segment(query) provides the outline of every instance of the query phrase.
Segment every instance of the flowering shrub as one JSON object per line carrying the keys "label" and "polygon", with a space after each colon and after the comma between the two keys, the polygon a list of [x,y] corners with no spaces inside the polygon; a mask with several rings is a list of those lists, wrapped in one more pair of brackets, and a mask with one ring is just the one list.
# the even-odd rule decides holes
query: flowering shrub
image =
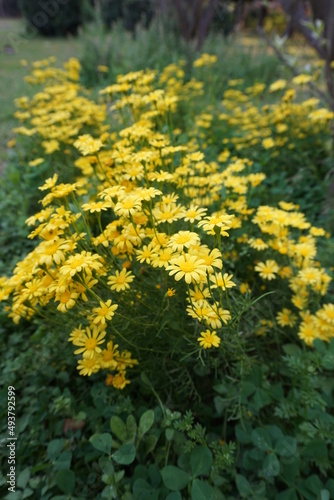
{"label": "flowering shrub", "polygon": [[[51,59],[34,63],[28,81],[39,86],[35,97],[17,99],[17,118],[23,122],[12,145],[12,162],[17,158],[16,172],[29,179],[25,193],[36,198],[32,183],[39,179],[40,208],[28,211],[29,249],[11,274],[0,278],[0,297],[4,304],[1,321],[6,351],[0,361],[5,386],[15,386],[20,397],[17,427],[20,441],[17,451],[18,496],[40,496],[75,495],[81,498],[307,498],[334,495],[333,468],[333,382],[334,324],[330,268],[317,250],[328,243],[328,232],[302,212],[285,187],[272,191],[273,169],[300,169],[305,158],[318,167],[326,151],[331,116],[325,110],[319,111],[315,102],[306,104],[298,87],[304,80],[248,88],[232,80],[221,104],[209,104],[206,85],[215,70],[216,58],[205,53],[193,66],[193,78],[186,78],[183,63],[169,65],[161,72],[144,70],[119,76],[96,97],[80,85],[80,63],[71,59],[62,70],[54,68]],[[285,93],[296,86],[296,96],[291,100],[284,99]],[[0,488],[5,496],[6,478],[0,474]],[[316,126],[310,126],[312,113],[318,113]],[[1,392],[3,406],[7,405],[7,393]]]}
{"label": "flowering shrub", "polygon": [[[211,128],[216,120],[225,120],[241,128],[237,150],[262,141],[263,148],[270,150],[274,142],[283,148],[303,133],[328,134],[329,114],[315,110],[315,101],[291,104],[292,91],[286,91],[281,104],[272,106],[261,119],[259,108],[247,104],[248,97],[263,91],[261,84],[243,93],[232,89],[225,92],[223,104],[228,111],[197,112],[195,103],[204,92],[202,83],[196,80],[184,81],[183,64],[167,66],[161,73],[150,70],[120,75],[116,82],[99,92],[107,104],[97,104],[84,94],[78,83],[80,64],[71,59],[62,71],[49,66],[50,60],[35,64],[28,82],[45,86],[32,99],[22,98],[16,101],[21,110],[15,115],[26,124],[16,130],[27,141],[34,141],[34,158],[29,159],[30,168],[37,168],[49,155],[51,168],[67,157],[74,160],[67,167],[71,182],[61,182],[62,166],[38,188],[45,194],[41,200],[42,210],[28,218],[27,224],[34,227],[29,237],[40,242],[17,266],[12,276],[1,278],[1,299],[9,302],[5,309],[16,324],[22,319],[45,318],[51,322],[55,319],[66,327],[78,364],[79,374],[90,376],[106,369],[106,384],[122,390],[129,382],[127,370],[146,367],[152,354],[159,360],[159,371],[168,373],[172,367],[187,366],[189,359],[199,359],[218,366],[229,341],[242,337],[251,343],[254,335],[268,334],[296,336],[311,347],[315,338],[329,341],[334,335],[334,306],[325,299],[331,277],[317,260],[317,239],[327,236],[325,230],[311,225],[295,204],[281,200],[278,206],[256,205],[252,202],[258,187],[266,177],[254,164],[253,160],[231,154],[226,148],[227,140],[221,136],[221,147],[210,148]],[[247,327],[246,311],[258,317],[256,330]],[[201,68],[216,61],[203,55],[193,66]],[[172,124],[186,125],[192,118],[193,128],[183,130]],[[235,107],[235,102],[245,103],[247,113]],[[180,116],[180,108],[188,105],[188,116]],[[268,126],[274,127],[279,137],[274,140]],[[292,127],[286,124],[287,115],[293,122]]]}

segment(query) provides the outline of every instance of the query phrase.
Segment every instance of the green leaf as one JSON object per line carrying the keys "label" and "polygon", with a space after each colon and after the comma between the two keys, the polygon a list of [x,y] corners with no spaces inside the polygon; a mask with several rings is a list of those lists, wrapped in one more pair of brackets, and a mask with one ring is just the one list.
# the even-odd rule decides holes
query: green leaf
{"label": "green leaf", "polygon": [[104,474],[110,475],[114,474],[114,467],[111,461],[108,457],[103,456],[99,458],[99,465],[101,469]]}
{"label": "green leaf", "polygon": [[254,404],[256,410],[258,410],[258,411],[265,406],[271,403],[271,398],[267,392],[263,389],[262,388],[258,388],[255,393],[252,399],[252,403]]}
{"label": "green leaf", "polygon": [[28,487],[24,489],[22,497],[21,496],[22,500],[24,500],[26,498],[28,498],[35,492],[30,488]]}
{"label": "green leaf", "polygon": [[110,420],[110,425],[112,433],[121,441],[124,442],[126,441],[128,437],[126,425],[121,418],[117,416],[113,416]]}
{"label": "green leaf", "polygon": [[320,340],[321,339],[315,339],[313,343],[313,347],[319,352],[323,354],[325,354],[327,352],[327,348],[325,342]]}
{"label": "green leaf", "polygon": [[171,466],[167,465],[161,471],[164,484],[169,489],[173,491],[177,491],[181,490],[186,487],[189,483],[191,478],[189,474],[175,466]]}
{"label": "green leaf", "polygon": [[117,472],[114,475],[114,477],[115,483],[120,482],[123,478],[125,474],[125,470],[121,470]]}
{"label": "green leaf", "polygon": [[136,454],[136,450],[134,444],[132,443],[127,443],[120,447],[117,451],[112,454],[112,457],[118,464],[127,465],[131,464],[135,459]]}
{"label": "green leaf", "polygon": [[298,500],[298,497],[295,491],[296,490],[291,488],[286,490],[285,490],[277,495],[276,494],[275,500]]}
{"label": "green leaf", "polygon": [[191,499],[194,500],[214,500],[215,498],[215,493],[212,487],[206,482],[198,479],[194,479],[192,483],[191,492]]}
{"label": "green leaf", "polygon": [[167,428],[165,431],[165,436],[167,441],[171,441],[173,438],[175,434],[175,430],[170,428]]}
{"label": "green leaf", "polygon": [[142,438],[149,430],[152,426],[154,422],[154,411],[152,410],[147,410],[141,417],[139,422],[138,435],[138,440],[139,442]]}
{"label": "green leaf", "polygon": [[158,500],[159,496],[159,490],[155,490],[148,482],[141,478],[138,478],[134,483],[133,488],[134,498],[137,500]]}
{"label": "green leaf", "polygon": [[242,387],[241,398],[242,398],[242,402],[246,404],[248,403],[248,399],[251,395],[255,393],[256,389],[256,387],[253,383],[249,382],[244,382]]}
{"label": "green leaf", "polygon": [[215,396],[214,399],[214,403],[216,411],[219,417],[220,416],[224,414],[225,409],[229,406],[230,402],[220,396]]}
{"label": "green leaf", "polygon": [[333,498],[334,498],[334,481],[333,479],[329,479],[326,483],[326,489],[329,490],[330,493]]}
{"label": "green leaf", "polygon": [[204,446],[198,446],[192,450],[190,458],[191,469],[193,477],[197,477],[203,475],[208,475],[212,464],[212,454],[208,448]]}
{"label": "green leaf", "polygon": [[126,422],[127,431],[128,435],[128,439],[135,441],[137,430],[137,426],[135,418],[131,415],[129,415]]}
{"label": "green leaf", "polygon": [[284,464],[284,459],[289,459],[293,457],[297,454],[297,445],[296,440],[289,436],[285,436],[275,444],[275,451],[280,457]]}
{"label": "green leaf", "polygon": [[54,465],[54,469],[57,470],[63,470],[70,469],[71,466],[72,454],[70,451],[63,451],[57,460]]}
{"label": "green leaf", "polygon": [[66,494],[70,495],[74,492],[75,486],[75,475],[73,471],[69,470],[59,470],[56,475],[56,483],[59,488]]}
{"label": "green leaf", "polygon": [[145,456],[147,455],[154,450],[158,441],[158,437],[156,435],[152,434],[151,434],[144,439],[144,450]]}
{"label": "green leaf", "polygon": [[236,484],[239,492],[241,496],[248,496],[248,498],[250,498],[249,495],[253,494],[252,493],[252,488],[250,484],[247,479],[243,476],[238,474],[236,474]]}
{"label": "green leaf", "polygon": [[150,387],[151,387],[151,383],[148,377],[145,373],[146,372],[141,372],[141,379],[144,384],[149,386]]}
{"label": "green leaf", "polygon": [[48,445],[47,450],[47,455],[49,460],[53,462],[58,458],[62,450],[64,441],[63,439],[56,439],[51,441]]}
{"label": "green leaf", "polygon": [[305,480],[299,483],[297,487],[298,492],[299,492],[308,500],[312,500],[318,496],[323,489],[323,485],[322,482],[317,475],[312,475]]}
{"label": "green leaf", "polygon": [[251,427],[247,424],[246,430],[239,424],[238,424],[235,429],[237,439],[240,443],[244,444],[248,444],[252,443],[251,431],[252,431]]}
{"label": "green leaf", "polygon": [[303,451],[303,457],[310,459],[327,459],[328,457],[328,452],[326,442],[320,439],[314,439],[310,442],[309,442]]}
{"label": "green leaf", "polygon": [[263,472],[266,478],[278,476],[280,472],[280,463],[277,457],[274,453],[270,453],[266,458],[263,463]]}
{"label": "green leaf", "polygon": [[[248,450],[244,451],[242,458],[242,466],[248,471],[254,471],[252,472],[258,471],[261,467],[261,465],[265,457],[263,456],[265,452],[262,451],[254,448],[253,447],[250,451]],[[253,451],[258,453],[259,457],[254,459],[253,455]]]}
{"label": "green leaf", "polygon": [[329,343],[329,351],[334,354],[334,338],[332,338]]}
{"label": "green leaf", "polygon": [[252,433],[252,440],[254,445],[258,448],[264,451],[267,451],[272,449],[272,443],[270,437],[268,433],[265,429],[261,428],[256,428]]}
{"label": "green leaf", "polygon": [[300,472],[301,462],[300,458],[297,454],[296,458],[285,459],[281,459],[281,474],[282,476],[288,484],[292,484],[295,483],[297,476],[299,476]]}
{"label": "green leaf", "polygon": [[182,496],[181,496],[180,492],[176,491],[177,492],[173,492],[169,493],[169,494],[166,498],[166,500],[182,500]]}
{"label": "green leaf", "polygon": [[98,450],[109,455],[111,450],[112,442],[112,436],[108,433],[104,433],[102,434],[95,434],[91,436],[89,440],[93,447]]}
{"label": "green leaf", "polygon": [[284,437],[284,435],[280,428],[274,425],[270,425],[265,427],[270,436],[272,443],[276,444],[277,442],[282,440]]}
{"label": "green leaf", "polygon": [[296,357],[300,357],[302,352],[300,348],[295,344],[286,344],[282,346],[284,352],[289,356]]}
{"label": "green leaf", "polygon": [[149,467],[149,476],[151,483],[153,487],[158,487],[161,483],[161,476],[159,468],[157,465],[158,464],[151,464]]}
{"label": "green leaf", "polygon": [[22,488],[20,489],[25,489],[28,483],[30,476],[30,468],[26,468],[18,475],[17,482],[17,487]]}
{"label": "green leaf", "polygon": [[324,489],[322,491],[321,489],[320,496],[320,500],[330,500],[331,496],[330,498],[330,492],[328,490]]}

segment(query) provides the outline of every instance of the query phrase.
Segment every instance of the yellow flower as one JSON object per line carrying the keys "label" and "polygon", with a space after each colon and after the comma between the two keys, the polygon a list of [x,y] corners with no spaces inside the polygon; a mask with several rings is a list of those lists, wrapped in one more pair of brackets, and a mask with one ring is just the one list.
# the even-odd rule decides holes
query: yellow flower
{"label": "yellow flower", "polygon": [[161,206],[156,206],[153,210],[153,214],[156,220],[157,225],[165,222],[170,223],[177,220],[181,218],[181,206],[174,203],[162,203]]}
{"label": "yellow flower", "polygon": [[222,255],[220,251],[216,248],[210,251],[209,247],[203,246],[197,247],[193,248],[195,249],[190,249],[189,253],[190,253],[204,260],[204,262],[207,267],[207,272],[210,274],[214,272],[214,267],[219,268],[217,269],[222,269],[223,264],[221,259]]}
{"label": "yellow flower", "polygon": [[206,331],[201,333],[201,336],[197,339],[199,343],[202,348],[207,349],[213,347],[218,347],[221,341],[221,340],[217,335],[216,331],[215,331],[206,330]]}
{"label": "yellow flower", "polygon": [[141,202],[138,196],[136,195],[131,195],[133,196],[128,196],[122,200],[117,203],[114,208],[115,213],[120,216],[128,217],[133,215],[137,212],[141,210]]}
{"label": "yellow flower", "polygon": [[60,269],[60,274],[64,276],[68,276],[68,275],[72,277],[79,272],[85,270],[86,274],[91,275],[93,270],[97,270],[102,267],[101,258],[98,254],[92,255],[91,252],[82,251],[81,253],[76,253],[71,256],[67,259],[65,263]]}
{"label": "yellow flower", "polygon": [[307,345],[312,346],[315,339],[318,338],[317,327],[316,329],[315,321],[310,321],[312,322],[302,322],[299,329],[298,336],[300,339],[304,341]]}
{"label": "yellow flower", "polygon": [[225,272],[223,276],[222,273],[216,273],[218,274],[210,275],[210,280],[212,281],[213,285],[211,285],[212,290],[218,287],[223,289],[221,290],[226,290],[227,288],[231,288],[237,285],[232,281],[233,275],[227,275],[229,274]]}
{"label": "yellow flower", "polygon": [[71,333],[70,334],[68,341],[74,343],[79,339],[85,334],[85,330],[82,329],[81,325],[78,327],[73,329]]}
{"label": "yellow flower", "polygon": [[101,366],[101,368],[105,369],[107,368],[113,370],[117,369],[117,362],[115,358],[117,356],[119,356],[119,351],[117,350],[118,346],[117,344],[114,345],[112,341],[111,341],[107,343],[107,349],[102,350],[99,357],[99,362]]}
{"label": "yellow flower", "polygon": [[245,293],[250,292],[250,287],[248,283],[246,282],[244,282],[240,284],[239,289],[242,294],[247,294]]}
{"label": "yellow flower", "polygon": [[213,64],[217,62],[217,57],[216,55],[212,55],[205,53],[193,62],[193,65],[195,68],[207,66],[212,66]]}
{"label": "yellow flower", "polygon": [[61,293],[57,293],[55,299],[56,302],[59,301],[59,305],[57,306],[57,310],[62,311],[60,312],[66,313],[69,309],[73,308],[79,295],[78,293],[72,292],[69,290],[65,290],[65,291]]}
{"label": "yellow flower", "polygon": [[110,321],[114,315],[115,311],[116,309],[117,311],[118,306],[117,304],[111,305],[112,303],[111,298],[104,303],[103,301],[100,301],[100,307],[94,308],[93,309],[93,313],[94,320],[93,318],[93,323],[97,325],[105,325],[107,320]]}
{"label": "yellow flower", "polygon": [[99,139],[94,139],[91,135],[87,134],[86,134],[79,136],[79,137],[73,144],[84,156],[89,155],[96,153],[103,147],[103,142]]}
{"label": "yellow flower", "polygon": [[279,270],[279,266],[277,264],[274,260],[267,260],[265,263],[261,262],[256,265],[255,267],[255,271],[259,272],[260,277],[264,279],[271,280],[276,278],[276,274]]}
{"label": "yellow flower", "polygon": [[47,154],[51,154],[56,151],[59,150],[60,145],[58,141],[56,140],[52,140],[48,141],[42,141],[42,146],[44,147],[46,155]]}
{"label": "yellow flower", "polygon": [[161,172],[152,172],[148,174],[148,179],[151,181],[164,182],[168,181],[170,182],[174,180],[174,175],[162,170],[159,171]]}
{"label": "yellow flower", "polygon": [[108,66],[102,65],[98,65],[97,67],[98,71],[106,73],[110,72],[109,71],[109,70]]}
{"label": "yellow flower", "polygon": [[185,254],[175,258],[171,259],[171,263],[166,269],[171,276],[175,274],[175,280],[178,281],[184,278],[187,283],[196,282],[200,281],[201,277],[205,277],[206,273],[206,266],[203,259],[199,259],[198,257]]}
{"label": "yellow flower", "polygon": [[42,158],[37,158],[37,159],[30,161],[29,162],[29,166],[37,166],[44,162],[44,159]]}
{"label": "yellow flower", "polygon": [[207,211],[207,209],[205,208],[200,208],[196,205],[195,204],[191,204],[188,209],[185,209],[181,211],[181,216],[186,222],[188,221],[192,223],[194,223],[196,219],[197,220],[200,221]]}
{"label": "yellow flower", "polygon": [[112,204],[110,202],[104,201],[97,201],[99,202],[94,202],[86,203],[82,205],[82,209],[85,211],[90,211],[88,212],[93,213],[95,212],[100,213],[102,210],[105,211],[109,208],[111,208]]}
{"label": "yellow flower", "polygon": [[154,268],[159,267],[159,268],[163,267],[167,268],[168,265],[175,256],[173,252],[172,248],[160,248],[160,249],[155,252],[157,253],[153,253],[151,259],[151,264]]}
{"label": "yellow flower", "polygon": [[279,312],[276,317],[276,320],[279,325],[283,327],[287,326],[292,327],[295,325],[297,319],[290,309],[284,308]]}
{"label": "yellow flower", "polygon": [[168,244],[172,249],[174,251],[176,251],[181,252],[184,248],[188,248],[197,244],[200,240],[198,234],[194,232],[186,231],[180,231],[172,236],[171,236],[170,240]]}
{"label": "yellow flower", "polygon": [[104,339],[106,335],[106,331],[101,331],[97,326],[93,326],[93,332],[90,327],[86,327],[86,333],[82,334],[79,338],[72,342],[75,345],[80,347],[74,351],[74,354],[82,354],[84,359],[93,359],[97,354],[101,353],[101,349],[99,345],[104,343]]}
{"label": "yellow flower", "polygon": [[265,249],[269,247],[268,246],[261,238],[255,238],[257,239],[252,238],[250,240],[249,238],[249,243],[250,247],[260,251]]}
{"label": "yellow flower", "polygon": [[311,75],[301,74],[296,76],[292,79],[292,83],[296,85],[302,85],[308,83],[313,80],[313,77]]}
{"label": "yellow flower", "polygon": [[69,251],[69,244],[65,240],[61,239],[57,239],[55,240],[47,241],[40,243],[36,250],[36,254],[39,256],[38,261],[39,265],[46,264],[47,266],[51,266],[53,262],[58,265],[65,259],[65,254],[68,249]]}
{"label": "yellow flower", "polygon": [[167,293],[166,293],[168,297],[172,297],[174,296],[176,292],[174,288],[168,288]]}
{"label": "yellow flower", "polygon": [[130,383],[130,381],[126,379],[124,373],[120,372],[119,373],[113,376],[112,383],[113,387],[117,389],[124,389],[126,385]]}
{"label": "yellow flower", "polygon": [[53,174],[55,175],[51,178],[46,179],[46,180],[43,186],[39,187],[39,190],[43,191],[48,189],[52,189],[55,186],[58,179],[58,174]]}
{"label": "yellow flower", "polygon": [[269,92],[273,92],[284,89],[286,87],[287,83],[287,81],[283,79],[281,79],[276,81],[269,86]]}
{"label": "yellow flower", "polygon": [[140,263],[144,263],[145,262],[148,264],[150,264],[152,256],[158,249],[159,247],[151,243],[147,246],[143,246],[141,250],[140,249],[136,250],[137,257],[136,258]]}
{"label": "yellow flower", "polygon": [[330,303],[329,304],[325,304],[317,313],[317,316],[324,320],[330,324],[332,324],[334,327],[334,304]]}
{"label": "yellow flower", "polygon": [[85,376],[90,376],[94,373],[98,372],[100,368],[100,365],[98,359],[94,355],[90,358],[85,358],[78,361],[78,364],[77,369],[79,370],[79,374]]}
{"label": "yellow flower", "polygon": [[198,283],[200,284],[194,285],[194,290],[190,289],[190,296],[193,302],[195,302],[199,305],[203,304],[203,301],[206,302],[206,299],[210,297],[210,291],[208,288],[204,288],[204,284],[202,283]]}
{"label": "yellow flower", "polygon": [[115,354],[116,359],[117,363],[117,370],[120,372],[125,373],[126,369],[129,368],[133,368],[133,366],[138,364],[138,360],[134,359],[131,357],[131,353],[128,351],[124,351],[120,354],[118,353],[117,355]]}
{"label": "yellow flower", "polygon": [[125,267],[121,272],[117,271],[116,271],[114,276],[110,276],[108,279],[108,284],[111,288],[111,290],[115,290],[117,292],[125,291],[125,290],[130,288],[129,282],[130,284],[134,279],[134,275],[130,272],[132,271],[127,271]]}
{"label": "yellow flower", "polygon": [[212,216],[207,216],[202,220],[198,223],[198,226],[203,228],[208,234],[215,235],[215,228],[220,228],[220,234],[224,236],[229,236],[229,234],[225,231],[231,228],[232,222],[234,215],[229,215],[225,213],[219,213],[215,214],[210,215]]}
{"label": "yellow flower", "polygon": [[263,139],[262,144],[265,149],[270,149],[274,147],[275,145],[275,141],[270,137],[268,138]]}

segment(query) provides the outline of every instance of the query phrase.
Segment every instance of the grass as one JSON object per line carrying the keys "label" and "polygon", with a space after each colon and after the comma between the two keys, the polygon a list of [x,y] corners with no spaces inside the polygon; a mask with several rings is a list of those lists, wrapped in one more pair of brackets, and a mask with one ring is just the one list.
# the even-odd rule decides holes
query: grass
{"label": "grass", "polygon": [[22,20],[0,19],[0,62],[2,87],[3,91],[0,95],[0,108],[1,112],[0,133],[0,168],[4,165],[6,154],[6,145],[8,141],[12,136],[12,128],[16,125],[16,121],[13,116],[15,110],[14,99],[23,95],[33,94],[34,90],[25,83],[24,77],[27,73],[27,69],[21,65],[21,60],[25,59],[28,63],[54,55],[60,64],[72,56],[80,57],[82,45],[80,37],[63,39],[46,39],[36,36],[32,37],[28,37],[24,30],[24,24]]}

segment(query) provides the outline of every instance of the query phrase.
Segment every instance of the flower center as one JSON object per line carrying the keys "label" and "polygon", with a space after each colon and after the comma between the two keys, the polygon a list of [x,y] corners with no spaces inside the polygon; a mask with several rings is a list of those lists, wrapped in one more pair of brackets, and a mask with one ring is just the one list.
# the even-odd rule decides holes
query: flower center
{"label": "flower center", "polygon": [[96,348],[97,344],[97,340],[95,338],[91,338],[86,341],[85,346],[86,350],[94,350]]}
{"label": "flower center", "polygon": [[180,267],[181,270],[186,273],[191,273],[195,268],[194,264],[191,262],[185,262],[181,264]]}

